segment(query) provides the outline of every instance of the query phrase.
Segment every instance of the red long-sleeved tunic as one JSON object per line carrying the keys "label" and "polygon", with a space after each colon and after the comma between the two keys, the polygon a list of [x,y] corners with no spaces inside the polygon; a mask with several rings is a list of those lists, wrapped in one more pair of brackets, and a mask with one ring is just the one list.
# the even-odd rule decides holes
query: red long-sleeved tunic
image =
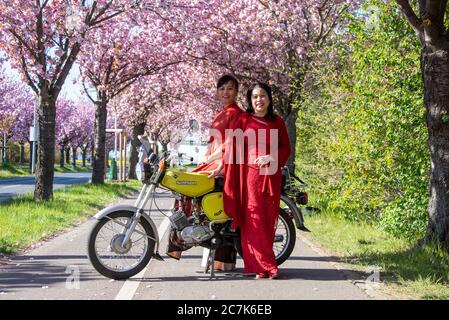
{"label": "red long-sleeved tunic", "polygon": [[[220,133],[221,141],[215,141],[216,136],[211,135],[208,142],[209,144],[209,148],[205,156],[208,156],[215,153],[217,149],[223,149],[223,144],[225,141],[225,130],[230,128],[231,126],[242,112],[242,111],[235,102],[217,114],[214,119],[210,130],[215,130]],[[210,171],[217,169],[223,159],[221,155],[215,159],[205,163],[199,166],[193,170],[193,172]]]}
{"label": "red long-sleeved tunic", "polygon": [[[273,121],[245,113],[238,117],[232,129],[242,129],[246,134],[244,140],[244,163],[240,164],[236,163],[237,146],[234,140],[233,145],[233,163],[225,163],[224,209],[227,214],[233,218],[233,227],[240,227],[242,248],[245,266],[244,271],[250,273],[277,273],[277,266],[273,251],[273,244],[276,224],[279,212],[282,175],[281,167],[285,165],[291,151],[290,143],[284,121],[277,115]],[[261,169],[253,162],[256,158],[264,155],[269,155],[276,160],[269,164],[275,166],[274,171],[266,168]],[[249,138],[251,129],[255,134],[256,140]],[[269,135],[271,130],[274,136]],[[278,140],[272,142],[273,138]],[[227,140],[227,144],[232,142]],[[277,143],[277,148],[273,148]]]}

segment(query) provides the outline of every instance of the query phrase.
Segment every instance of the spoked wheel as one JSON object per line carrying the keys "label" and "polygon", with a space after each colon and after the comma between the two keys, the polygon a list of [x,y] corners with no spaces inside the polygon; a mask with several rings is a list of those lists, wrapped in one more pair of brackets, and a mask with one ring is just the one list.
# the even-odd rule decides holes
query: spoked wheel
{"label": "spoked wheel", "polygon": [[273,250],[275,255],[277,264],[280,265],[288,259],[292,252],[294,248],[296,241],[296,230],[292,221],[292,220],[285,210],[280,209],[279,220],[278,218],[276,229],[274,242],[273,246]]}
{"label": "spoked wheel", "polygon": [[131,222],[133,216],[132,212],[121,211],[123,212],[114,212],[103,218],[94,226],[90,234],[88,244],[88,255],[91,262],[95,269],[101,274],[109,278],[116,279],[126,279],[140,272],[148,263],[153,255],[155,243],[151,238],[155,238],[153,230],[148,222],[142,218],[137,224],[135,229],[128,242],[123,245],[123,241],[127,227]]}
{"label": "spoked wheel", "polygon": [[[296,241],[296,231],[292,220],[286,211],[280,208],[279,217],[276,228],[275,236],[273,245],[273,249],[276,259],[277,265],[280,265],[288,259],[292,252],[294,248]],[[243,257],[241,245],[239,237],[235,243],[235,247],[240,256]]]}

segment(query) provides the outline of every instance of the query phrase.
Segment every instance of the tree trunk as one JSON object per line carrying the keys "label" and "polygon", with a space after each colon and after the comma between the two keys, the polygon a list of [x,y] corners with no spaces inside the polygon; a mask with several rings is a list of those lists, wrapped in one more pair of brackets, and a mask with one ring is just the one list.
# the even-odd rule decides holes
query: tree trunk
{"label": "tree trunk", "polygon": [[140,145],[140,143],[138,139],[138,135],[143,135],[145,131],[145,127],[146,123],[142,123],[134,126],[132,131],[131,144],[129,171],[128,178],[131,179],[137,179],[135,167],[136,167],[138,158],[138,148]]}
{"label": "tree trunk", "polygon": [[65,151],[64,147],[61,147],[60,150],[60,167],[63,168],[64,166],[65,160],[64,162],[65,156]]}
{"label": "tree trunk", "polygon": [[5,165],[7,160],[7,142],[6,133],[5,133],[1,136],[3,136],[2,145],[2,154],[1,158],[2,162],[2,165]]}
{"label": "tree trunk", "polygon": [[20,164],[23,164],[25,161],[25,149],[23,141],[21,144],[20,142]]}
{"label": "tree trunk", "polygon": [[295,173],[295,167],[296,145],[296,139],[297,135],[296,122],[298,111],[294,108],[290,113],[285,120],[287,131],[290,139],[291,149],[291,154],[288,160],[286,165],[288,166],[289,170],[291,173]]}
{"label": "tree trunk", "polygon": [[94,142],[95,144],[93,156],[93,162],[92,183],[97,184],[103,184],[105,180],[105,160],[106,154],[105,150],[106,142],[106,131],[107,109],[107,103],[104,98],[96,103],[95,122],[95,133]]}
{"label": "tree trunk", "polygon": [[167,143],[164,141],[160,141],[162,148],[162,152],[167,152],[168,150],[168,141]]}
{"label": "tree trunk", "polygon": [[39,100],[39,104],[37,112],[37,123],[39,132],[38,139],[36,170],[36,179],[34,195],[34,199],[37,201],[46,201],[53,198],[53,182],[54,174],[55,152],[55,127],[56,105],[55,99],[44,90],[42,90]]}
{"label": "tree trunk", "polygon": [[427,233],[427,240],[435,241],[445,246],[449,251],[449,142],[449,52],[444,50],[439,50],[432,52],[429,50],[423,50],[421,62],[425,94],[424,100],[426,108],[426,117],[429,135],[428,140],[430,151],[430,185],[428,214],[429,218]]}
{"label": "tree trunk", "polygon": [[0,133],[1,142],[0,143],[0,166],[1,166],[3,162],[5,149],[2,147],[4,147],[3,134]]}
{"label": "tree trunk", "polygon": [[88,148],[84,148],[83,150],[82,148],[82,167],[86,167],[87,150],[87,149]]}
{"label": "tree trunk", "polygon": [[159,144],[158,146],[159,135],[157,133],[153,133],[155,134],[152,134],[152,140],[154,141],[152,147],[152,148],[156,155],[160,154],[159,153]]}
{"label": "tree trunk", "polygon": [[76,161],[77,157],[76,150],[77,152],[77,147],[73,146],[75,147],[72,147],[72,167],[75,171],[76,167]]}
{"label": "tree trunk", "polygon": [[68,166],[70,163],[70,147],[67,147],[65,150],[65,162]]}

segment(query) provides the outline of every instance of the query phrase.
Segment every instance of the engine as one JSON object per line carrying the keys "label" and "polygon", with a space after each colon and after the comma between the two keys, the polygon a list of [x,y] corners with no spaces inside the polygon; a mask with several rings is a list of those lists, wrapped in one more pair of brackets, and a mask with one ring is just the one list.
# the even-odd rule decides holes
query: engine
{"label": "engine", "polygon": [[172,225],[177,231],[178,238],[183,241],[187,245],[195,245],[201,243],[210,239],[214,236],[214,231],[210,230],[209,226],[209,222],[205,221],[201,223],[197,223],[193,222],[194,218],[192,217],[188,218],[183,211],[175,211],[170,218]]}

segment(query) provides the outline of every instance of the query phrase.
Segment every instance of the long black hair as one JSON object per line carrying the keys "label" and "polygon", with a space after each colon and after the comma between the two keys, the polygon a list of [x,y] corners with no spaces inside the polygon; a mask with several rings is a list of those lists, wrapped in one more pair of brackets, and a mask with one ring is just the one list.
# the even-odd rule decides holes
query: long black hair
{"label": "long black hair", "polygon": [[262,82],[256,82],[248,88],[247,93],[247,107],[246,112],[249,113],[255,113],[254,109],[252,105],[252,92],[253,92],[255,88],[259,87],[263,89],[267,94],[270,101],[269,104],[266,115],[264,117],[265,119],[270,120],[274,120],[275,116],[273,104],[272,91],[271,87],[267,84]]}

